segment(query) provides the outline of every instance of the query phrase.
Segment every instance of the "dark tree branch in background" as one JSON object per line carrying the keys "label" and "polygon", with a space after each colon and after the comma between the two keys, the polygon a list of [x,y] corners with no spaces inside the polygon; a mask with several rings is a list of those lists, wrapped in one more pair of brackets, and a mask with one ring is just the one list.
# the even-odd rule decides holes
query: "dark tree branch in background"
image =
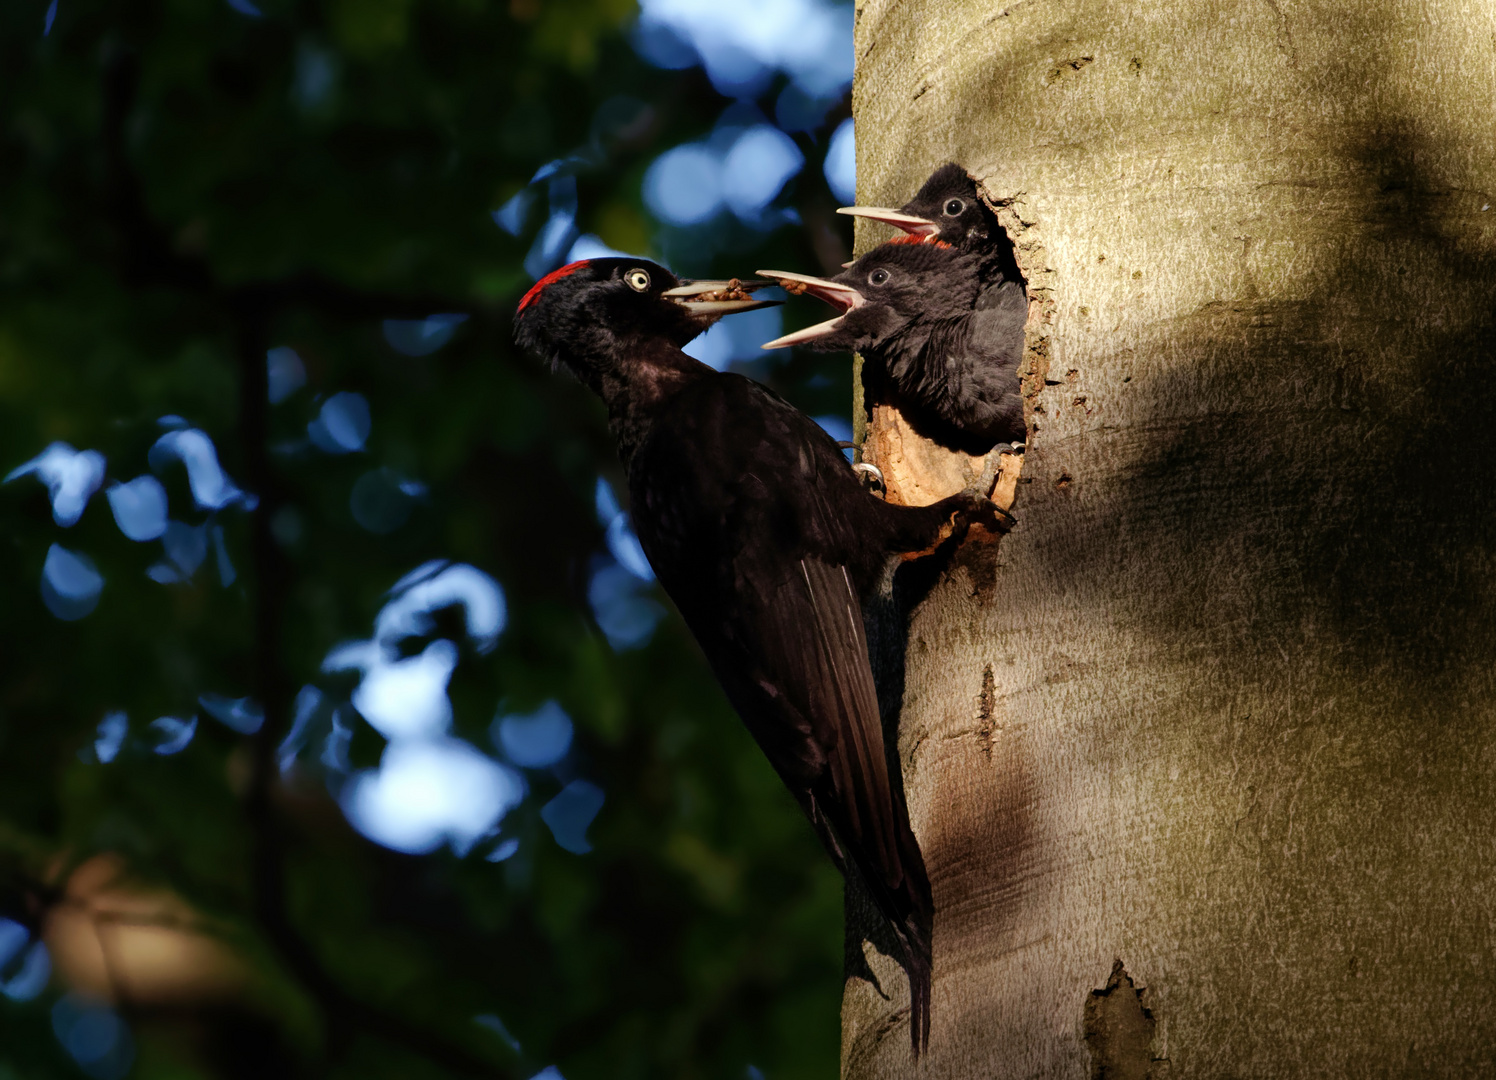
{"label": "dark tree branch in background", "polygon": [[351,996],[328,971],[288,914],[285,823],[270,799],[278,773],[276,748],[288,727],[294,688],[283,659],[283,629],[291,578],[289,563],[272,533],[271,523],[284,498],[268,451],[269,403],[266,355],[276,315],[288,308],[305,307],[332,318],[352,320],[395,317],[422,317],[437,312],[477,312],[472,305],[440,297],[386,295],[355,290],[312,273],[236,286],[221,284],[205,259],[180,253],[169,242],[166,230],[150,216],[140,181],[129,162],[124,135],[138,80],[134,55],[121,49],[106,60],[103,140],[108,168],[107,206],[123,242],[121,274],[128,285],[169,287],[214,298],[232,325],[240,392],[238,426],[246,485],[260,499],[251,516],[254,615],[253,696],[264,705],[264,723],[251,740],[252,764],[243,807],[252,839],[253,917],[293,976],[320,1005],[326,1024],[324,1053],[334,1060],[345,1051],[358,1031],[404,1047],[460,1075],[505,1078],[512,1072],[395,1014]]}

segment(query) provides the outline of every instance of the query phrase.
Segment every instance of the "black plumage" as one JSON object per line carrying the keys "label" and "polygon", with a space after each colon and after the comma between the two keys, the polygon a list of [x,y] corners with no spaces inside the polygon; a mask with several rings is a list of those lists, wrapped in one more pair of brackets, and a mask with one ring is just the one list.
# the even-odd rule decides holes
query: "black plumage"
{"label": "black plumage", "polygon": [[985,253],[910,234],[872,249],[831,280],[769,270],[760,273],[781,280],[791,290],[811,293],[844,310],[841,316],[769,342],[765,349],[801,344],[823,351],[850,350],[862,354],[864,386],[868,401],[893,403],[917,432],[943,445],[972,454],[983,454],[1024,441],[1026,432],[1019,374],[1028,304],[1021,282],[984,278]]}
{"label": "black plumage", "polygon": [[702,308],[662,266],[636,259],[600,259],[572,265],[543,281],[521,302],[515,331],[522,346],[572,371],[603,398],[627,473],[635,529],[650,563],[700,644],[727,696],[845,874],[853,866],[900,943],[911,990],[911,1035],[916,1056],[929,1037],[932,901],[924,864],[885,746],[861,613],[861,598],[882,585],[899,554],[930,549],[974,515],[998,529],[997,508],[971,492],[918,508],[890,505],[865,492],[835,443],[817,424],[764,386],[733,373],[720,373],[682,353],[681,347],[723,313],[758,305],[753,301],[719,301]]}

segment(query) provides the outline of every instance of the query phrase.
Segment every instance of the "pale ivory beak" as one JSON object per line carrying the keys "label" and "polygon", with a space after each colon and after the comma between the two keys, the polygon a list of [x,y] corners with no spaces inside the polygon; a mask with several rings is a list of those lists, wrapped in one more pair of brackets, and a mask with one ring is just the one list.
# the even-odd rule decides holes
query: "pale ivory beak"
{"label": "pale ivory beak", "polygon": [[734,279],[730,280],[701,280],[686,281],[676,288],[666,290],[660,294],[688,309],[694,314],[709,316],[719,316],[779,305],[782,301],[745,299],[695,299],[706,294],[714,294],[732,291],[750,292],[773,285],[776,282]]}
{"label": "pale ivory beak", "polygon": [[855,206],[839,208],[836,213],[865,218],[894,226],[909,234],[932,238],[938,236],[940,229],[939,224],[928,219],[889,208]]}
{"label": "pale ivory beak", "polygon": [[840,309],[842,314],[834,318],[791,333],[764,344],[760,347],[766,350],[782,348],[824,337],[841,328],[843,319],[846,313],[868,302],[859,291],[847,285],[826,279],[789,272],[766,270],[759,270],[757,274],[782,282],[786,281],[796,283],[804,287],[804,291]]}

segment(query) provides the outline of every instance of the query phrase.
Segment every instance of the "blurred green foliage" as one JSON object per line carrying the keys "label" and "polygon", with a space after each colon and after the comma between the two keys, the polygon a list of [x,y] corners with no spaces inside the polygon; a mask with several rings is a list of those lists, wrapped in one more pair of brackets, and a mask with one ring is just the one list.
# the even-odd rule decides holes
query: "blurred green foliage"
{"label": "blurred green foliage", "polygon": [[[51,1009],[94,958],[133,1037],[137,1078],[529,1076],[554,1063],[568,1080],[674,1077],[826,1077],[837,1069],[842,884],[672,614],[645,648],[616,654],[591,619],[586,569],[604,546],[592,504],[597,475],[621,478],[597,401],[513,350],[508,334],[534,229],[511,238],[489,218],[548,159],[585,148],[595,163],[579,174],[579,227],[622,249],[661,248],[638,191],[645,166],[663,149],[705,133],[726,104],[698,71],[659,72],[636,57],[624,36],[633,5],[620,0],[256,0],[258,19],[221,0],[61,0],[46,36],[47,0],[9,0],[0,22],[0,472],[25,462],[55,439],[103,452],[113,481],[144,474],[162,414],[179,414],[213,437],[227,474],[262,498],[258,512],[220,515],[238,580],[226,588],[206,569],[187,585],[160,585],[145,575],[161,548],[121,537],[101,492],[71,530],[57,527],[42,485],[27,477],[0,489],[0,913],[53,945],[54,977],[40,997],[0,1001],[0,1079],[83,1076],[54,1033]],[[510,620],[493,654],[464,653],[450,689],[457,733],[485,749],[495,708],[527,709],[554,697],[577,722],[576,768],[607,792],[586,856],[561,850],[537,816],[561,782],[532,773],[530,796],[505,825],[522,843],[510,860],[394,854],[348,826],[314,758],[282,775],[273,762],[298,686],[351,689],[318,667],[335,643],[367,636],[386,590],[412,567],[434,557],[472,563],[503,584]],[[175,895],[177,914],[154,931],[217,941],[233,977],[206,989],[152,990],[119,942],[131,923],[101,916],[78,881],[107,866],[115,897]],[[824,266],[828,194],[818,168],[824,132],[797,136],[810,159],[788,194],[811,226],[703,242],[690,273],[747,274],[757,265]],[[270,720],[257,736],[240,735],[204,717],[185,752],[157,757],[139,738],[152,717],[191,715],[201,693],[256,697]],[[89,554],[106,580],[97,611],[62,622],[43,605],[38,578],[52,543]],[[366,453],[334,457],[296,449],[322,395],[359,391],[374,417]],[[382,536],[359,527],[348,509],[353,482],[380,465],[428,486],[407,523]],[[805,359],[753,371],[812,412],[845,412],[850,380],[842,365]],[[450,345],[418,359],[391,350],[380,320],[469,312]],[[308,387],[272,409],[263,407],[265,348],[290,345],[307,364]],[[133,735],[110,763],[85,760],[102,717],[127,711]],[[361,723],[351,749],[355,766],[378,760],[381,738]],[[621,94],[645,104],[620,131],[606,105]],[[163,473],[174,512],[189,502],[180,469]]]}

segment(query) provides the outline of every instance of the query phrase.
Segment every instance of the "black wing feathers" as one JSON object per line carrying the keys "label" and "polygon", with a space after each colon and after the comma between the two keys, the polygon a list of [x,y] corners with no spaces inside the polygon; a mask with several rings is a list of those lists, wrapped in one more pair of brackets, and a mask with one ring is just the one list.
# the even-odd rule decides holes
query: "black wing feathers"
{"label": "black wing feathers", "polygon": [[659,417],[629,465],[637,533],[663,585],[681,610],[735,709],[803,807],[838,865],[853,863],[905,947],[911,981],[913,1036],[918,1046],[928,1037],[931,899],[922,857],[908,823],[901,785],[892,783],[862,620],[858,588],[871,571],[861,564],[878,523],[856,519],[857,507],[876,502],[863,493],[834,442],[813,422],[766,389],[734,375],[711,377],[671,401],[668,422]]}

